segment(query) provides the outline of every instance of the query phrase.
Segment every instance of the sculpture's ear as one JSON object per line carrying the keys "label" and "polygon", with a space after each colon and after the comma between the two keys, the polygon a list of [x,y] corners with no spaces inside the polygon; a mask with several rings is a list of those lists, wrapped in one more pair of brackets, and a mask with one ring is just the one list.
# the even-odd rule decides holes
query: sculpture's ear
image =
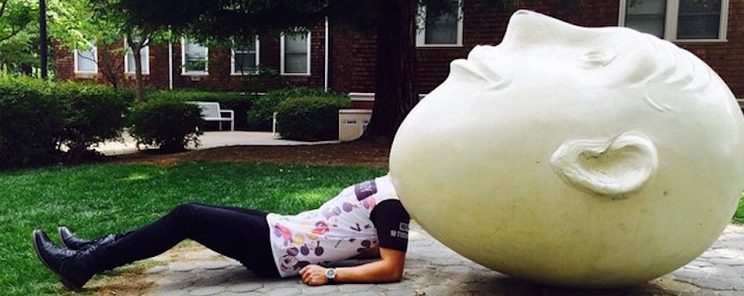
{"label": "sculpture's ear", "polygon": [[551,163],[556,173],[570,185],[587,192],[616,199],[626,197],[642,188],[653,176],[658,166],[658,158],[656,148],[652,141],[642,133],[634,132],[627,132],[612,138],[575,140],[566,141],[554,152],[551,158]]}

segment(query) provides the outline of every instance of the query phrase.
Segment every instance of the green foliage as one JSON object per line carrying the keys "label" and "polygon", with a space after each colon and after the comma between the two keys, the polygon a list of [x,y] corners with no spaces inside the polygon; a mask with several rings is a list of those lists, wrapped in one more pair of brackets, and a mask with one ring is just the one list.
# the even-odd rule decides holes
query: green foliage
{"label": "green foliage", "polygon": [[192,101],[197,101],[216,102],[220,103],[221,108],[233,110],[235,118],[235,125],[236,129],[245,129],[247,124],[246,114],[251,107],[256,96],[237,92],[206,91],[200,90],[170,90],[168,91],[157,91],[146,94],[147,100],[169,100]]}
{"label": "green foliage", "polygon": [[280,74],[278,70],[268,66],[257,65],[255,73],[241,73],[242,90],[246,92],[254,95],[266,89],[289,87],[289,82]]}
{"label": "green foliage", "polygon": [[68,159],[77,162],[85,153],[89,152],[88,147],[94,144],[110,140],[120,139],[122,129],[125,125],[125,117],[131,104],[134,100],[135,94],[131,89],[114,89],[98,85],[88,85],[69,83],[60,85],[57,95],[65,106],[65,121],[60,142],[69,148]]}
{"label": "green foliage", "polygon": [[26,77],[16,77],[0,74],[0,123],[0,168],[13,168],[47,164],[58,161],[77,162],[90,152],[89,147],[94,144],[118,138],[124,125],[124,116],[134,96],[131,90],[109,88],[97,85],[82,85],[70,83],[59,84]]}
{"label": "green foliage", "polygon": [[733,218],[733,221],[739,223],[743,223],[744,225],[744,196],[742,196],[739,203],[737,210]]}
{"label": "green foliage", "polygon": [[129,120],[130,129],[129,132],[136,140],[138,144],[153,145],[158,145],[161,152],[172,152],[183,151],[189,143],[199,144],[198,136],[202,134],[201,130],[202,120],[200,107],[194,104],[189,104],[183,101],[166,99],[164,100],[151,100],[145,103],[138,104],[132,109]]}
{"label": "green foliage", "polygon": [[200,60],[198,61],[187,61],[185,65],[182,67],[187,71],[205,71],[207,66],[207,61],[205,60]]}
{"label": "green foliage", "polygon": [[288,99],[279,104],[277,116],[277,129],[283,138],[306,141],[312,141],[338,139],[338,110],[350,107],[351,103],[349,99],[345,97],[298,97]]}
{"label": "green foliage", "polygon": [[317,88],[299,87],[294,88],[290,88],[274,90],[270,91],[263,95],[256,98],[252,107],[247,116],[249,127],[259,130],[271,130],[273,114],[278,111],[277,107],[282,102],[290,98],[303,97],[337,97],[346,96],[345,94],[337,92],[326,92],[322,89]]}
{"label": "green foliage", "polygon": [[238,92],[224,92],[216,91],[194,90],[185,89],[181,90],[154,91],[146,94],[146,98],[151,101],[156,100],[192,101],[199,101],[218,102],[222,105],[229,107],[246,104],[250,105],[253,100],[253,97],[248,95],[242,94]]}
{"label": "green foliage", "polygon": [[30,0],[0,0],[0,69],[4,68],[12,73],[25,73],[30,74],[31,66],[38,64],[37,52],[38,48],[38,26],[34,26],[34,21],[38,15],[38,1]]}
{"label": "green foliage", "polygon": [[52,84],[29,78],[18,78],[0,75],[0,136],[0,169],[14,168],[53,162],[58,155],[57,150],[57,141],[63,128],[64,116],[62,104],[52,96]]}
{"label": "green foliage", "polygon": [[25,30],[36,18],[36,14],[38,10],[38,5],[35,1],[29,0],[0,0],[0,41],[8,39]]}
{"label": "green foliage", "polygon": [[0,250],[0,290],[4,296],[55,295],[71,295],[59,282],[57,277],[43,266],[36,257],[30,244],[30,235],[34,228],[52,232],[60,225],[66,225],[82,237],[91,238],[114,232],[125,232],[152,222],[179,204],[190,201],[229,206],[238,206],[285,214],[293,214],[317,207],[349,185],[384,174],[386,170],[379,168],[323,167],[292,165],[260,164],[212,163],[200,162],[183,164],[168,168],[140,165],[98,165],[40,169],[0,173]]}

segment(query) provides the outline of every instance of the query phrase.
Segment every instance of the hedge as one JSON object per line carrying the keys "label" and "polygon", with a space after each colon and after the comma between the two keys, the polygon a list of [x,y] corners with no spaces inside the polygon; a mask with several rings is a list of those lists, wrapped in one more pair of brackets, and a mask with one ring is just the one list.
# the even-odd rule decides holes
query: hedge
{"label": "hedge", "polygon": [[256,98],[251,109],[248,111],[248,124],[249,128],[257,130],[271,130],[273,121],[273,114],[278,111],[278,105],[289,98],[306,97],[321,97],[344,98],[348,98],[346,94],[338,92],[327,92],[319,88],[298,87],[268,91],[267,93]]}
{"label": "hedge", "polygon": [[51,84],[28,78],[16,78],[0,74],[0,169],[24,167],[35,165],[52,163],[59,157],[58,144],[63,128],[64,118],[63,106],[62,102],[52,96]]}
{"label": "hedge", "polygon": [[91,145],[120,137],[128,107],[134,101],[134,92],[130,90],[114,89],[98,85],[84,85],[69,83],[56,83],[25,77],[16,77],[0,73],[0,134],[0,169],[16,168],[43,165],[59,162],[78,162],[85,156],[94,155],[89,149]]}
{"label": "hedge", "polygon": [[221,108],[234,110],[235,120],[235,128],[239,130],[244,130],[248,128],[247,124],[248,122],[246,115],[253,106],[255,98],[253,95],[245,94],[238,92],[204,91],[206,90],[170,90],[166,91],[156,91],[146,94],[146,100],[167,100],[190,101],[199,101],[216,102],[220,103]]}
{"label": "hedge", "polygon": [[199,146],[198,136],[202,134],[202,125],[201,108],[197,105],[187,103],[178,99],[157,99],[155,100],[150,100],[145,103],[136,105],[132,110],[129,120],[130,134],[134,137],[138,144],[153,145],[159,146],[160,152],[172,152],[183,151],[189,143]]}
{"label": "hedge", "polygon": [[316,141],[338,139],[338,113],[339,109],[349,108],[351,104],[350,100],[345,97],[298,97],[288,99],[279,104],[277,116],[277,128],[282,138],[305,141]]}
{"label": "hedge", "polygon": [[57,96],[64,105],[65,121],[60,142],[69,148],[68,153],[68,159],[74,162],[84,157],[91,145],[108,141],[120,139],[125,122],[127,113],[136,95],[131,89],[114,89],[98,85],[85,85],[70,83],[60,84]]}

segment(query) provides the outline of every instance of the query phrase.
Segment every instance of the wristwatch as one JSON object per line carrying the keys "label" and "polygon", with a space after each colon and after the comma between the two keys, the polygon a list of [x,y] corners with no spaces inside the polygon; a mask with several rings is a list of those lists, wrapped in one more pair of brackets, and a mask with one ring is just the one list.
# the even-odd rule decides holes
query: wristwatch
{"label": "wristwatch", "polygon": [[327,268],[325,272],[325,276],[326,276],[330,284],[335,284],[336,271],[335,268]]}

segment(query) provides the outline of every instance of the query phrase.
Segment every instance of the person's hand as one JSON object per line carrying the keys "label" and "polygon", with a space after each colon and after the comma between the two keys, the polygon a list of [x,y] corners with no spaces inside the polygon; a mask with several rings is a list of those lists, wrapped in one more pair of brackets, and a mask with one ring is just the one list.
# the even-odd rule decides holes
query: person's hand
{"label": "person's hand", "polygon": [[329,280],[326,276],[325,271],[326,273],[326,268],[315,264],[311,264],[302,268],[299,272],[301,276],[304,283],[311,286],[318,286],[322,285],[327,284]]}

